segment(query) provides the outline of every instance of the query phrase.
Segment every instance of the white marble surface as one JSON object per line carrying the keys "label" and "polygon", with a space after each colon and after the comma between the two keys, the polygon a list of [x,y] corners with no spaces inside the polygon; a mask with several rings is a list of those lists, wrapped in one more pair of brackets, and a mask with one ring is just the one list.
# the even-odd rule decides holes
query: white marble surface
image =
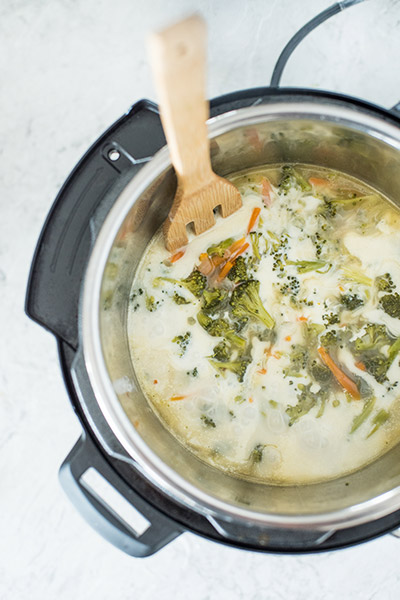
{"label": "white marble surface", "polygon": [[[186,533],[154,556],[144,560],[130,558],[107,543],[87,526],[60,490],[56,470],[81,432],[70,406],[59,369],[55,342],[51,335],[27,319],[23,311],[25,289],[31,259],[43,221],[62,182],[90,143],[135,101],[142,97],[154,97],[144,46],[146,32],[197,9],[209,23],[209,96],[267,83],[281,47],[301,24],[330,4],[332,0],[146,0],[16,0],[0,3],[0,231],[0,332],[0,598],[4,600],[104,600],[115,597],[120,600],[166,598],[199,600],[318,599],[397,599],[400,595],[400,541],[389,535],[355,548],[327,554],[296,557],[260,555],[224,547]],[[291,60],[282,83],[342,91],[388,106],[400,100],[399,42],[400,2],[395,0],[370,0],[334,18],[306,40]]]}

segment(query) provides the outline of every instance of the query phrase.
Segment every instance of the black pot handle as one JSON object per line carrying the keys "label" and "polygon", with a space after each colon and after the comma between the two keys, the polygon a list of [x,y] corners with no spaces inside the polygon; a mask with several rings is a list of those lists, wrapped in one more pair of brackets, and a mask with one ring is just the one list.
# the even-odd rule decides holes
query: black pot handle
{"label": "black pot handle", "polygon": [[[77,442],[61,466],[59,476],[62,487],[73,504],[89,524],[108,541],[121,550],[134,557],[146,557],[156,552],[180,535],[181,531],[175,522],[171,520],[153,507],[122,480],[103,457],[88,437],[82,436]],[[141,514],[143,522],[147,521],[145,530],[140,533],[136,531],[112,508],[95,492],[86,484],[82,476],[92,468],[137,511]]]}

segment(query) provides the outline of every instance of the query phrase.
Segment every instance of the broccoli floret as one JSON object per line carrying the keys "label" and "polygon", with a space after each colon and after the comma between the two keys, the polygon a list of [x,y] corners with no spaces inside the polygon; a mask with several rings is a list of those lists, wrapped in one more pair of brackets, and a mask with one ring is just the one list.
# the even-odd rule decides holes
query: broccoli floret
{"label": "broccoli floret", "polygon": [[262,461],[263,457],[263,453],[265,446],[266,445],[261,444],[257,444],[253,449],[250,455],[249,459],[254,463],[259,463]]}
{"label": "broccoli floret", "polygon": [[376,380],[379,383],[383,384],[387,378],[387,372],[391,364],[390,359],[386,357],[382,354],[378,354],[373,356],[367,356],[363,358],[363,364],[365,365],[366,371],[372,375]]}
{"label": "broccoli floret", "polygon": [[323,315],[322,318],[326,326],[336,324],[340,322],[340,318],[339,315],[332,312]]}
{"label": "broccoli floret", "polygon": [[385,275],[380,276],[375,279],[375,284],[378,290],[384,292],[388,292],[392,291],[395,287],[391,275],[388,273],[383,274]]}
{"label": "broccoli floret", "polygon": [[186,334],[175,336],[172,340],[172,342],[177,343],[181,349],[180,356],[183,356],[186,351],[191,338],[191,333],[189,332],[184,333]]}
{"label": "broccoli floret", "polygon": [[174,302],[179,305],[190,304],[190,301],[186,300],[183,296],[180,295],[176,292],[174,292],[173,297]]}
{"label": "broccoli floret", "polygon": [[251,359],[246,358],[242,358],[231,362],[222,362],[216,361],[209,359],[210,364],[218,371],[223,373],[227,370],[233,372],[238,378],[239,382],[243,382],[246,371],[248,366],[251,362]]}
{"label": "broccoli floret", "polygon": [[238,336],[234,329],[230,326],[228,322],[222,318],[213,319],[208,315],[201,311],[197,315],[198,323],[206,330],[208,334],[214,337],[222,337],[227,339],[232,344],[240,348],[244,348],[247,342],[242,337]]}
{"label": "broccoli floret", "polygon": [[400,318],[400,296],[397,292],[392,294],[388,294],[384,296],[380,299],[380,304],[384,311],[390,316],[394,318]]}
{"label": "broccoli floret", "polygon": [[211,418],[204,414],[200,417],[205,426],[211,428],[215,428],[216,426],[215,422]]}
{"label": "broccoli floret", "polygon": [[247,324],[249,320],[249,318],[247,317],[243,317],[236,319],[234,323],[233,324],[236,331],[237,332],[238,332],[242,331]]}
{"label": "broccoli floret", "polygon": [[355,350],[358,352],[362,352],[367,350],[376,349],[381,347],[391,342],[385,325],[373,324],[368,324],[365,328],[365,332],[362,337],[358,338],[353,342]]}
{"label": "broccoli floret", "polygon": [[299,402],[294,406],[288,405],[286,412],[290,418],[289,425],[290,427],[299,419],[310,411],[315,406],[319,403],[323,403],[326,399],[328,392],[322,389],[316,393],[312,393],[310,389],[312,385],[311,383],[306,386],[302,384],[298,386],[300,390],[300,394],[297,397]]}
{"label": "broccoli floret", "polygon": [[364,304],[364,302],[360,297],[355,294],[342,294],[340,300],[341,304],[343,305],[346,310],[352,311],[358,308]]}
{"label": "broccoli floret", "polygon": [[318,383],[322,385],[326,385],[330,383],[332,379],[332,374],[330,370],[325,366],[314,361],[310,367],[310,373],[314,380]]}
{"label": "broccoli floret", "polygon": [[228,295],[227,289],[219,288],[215,288],[210,290],[205,289],[203,293],[203,310],[209,313],[212,313],[219,309]]}
{"label": "broccoli floret", "polygon": [[245,281],[249,279],[249,274],[248,276],[247,269],[245,260],[241,255],[236,260],[233,266],[227,275],[230,280],[236,283],[240,283]]}
{"label": "broccoli floret", "polygon": [[333,330],[331,330],[327,332],[320,338],[320,343],[323,347],[328,348],[332,348],[333,346],[337,346],[339,341],[338,338],[337,332]]}
{"label": "broccoli floret", "polygon": [[304,370],[306,368],[309,354],[307,348],[298,344],[293,345],[290,353],[290,364],[289,368],[285,369],[284,372],[286,376],[299,376],[300,371]]}
{"label": "broccoli floret", "polygon": [[260,299],[259,292],[260,283],[256,280],[248,280],[234,289],[231,296],[230,303],[233,315],[238,318],[247,317],[261,321],[267,328],[272,329],[275,324],[274,320],[265,309]]}
{"label": "broccoli floret", "polygon": [[281,180],[279,184],[279,189],[286,195],[292,186],[299,188],[303,192],[307,191],[311,191],[312,187],[306,179],[296,170],[291,166],[287,165],[282,167],[282,176]]}
{"label": "broccoli floret", "polygon": [[202,295],[207,285],[207,278],[197,270],[195,270],[186,278],[181,280],[177,280],[172,278],[164,277],[158,277],[153,280],[153,286],[158,287],[161,283],[165,281],[182,286],[188,289],[192,294],[198,298]]}
{"label": "broccoli floret", "polygon": [[211,358],[221,362],[224,362],[229,361],[231,355],[231,351],[228,345],[225,341],[222,341],[214,347],[212,356]]}
{"label": "broccoli floret", "polygon": [[209,256],[216,255],[223,257],[225,252],[234,242],[234,238],[229,238],[227,239],[222,241],[218,244],[213,245],[211,246],[207,249],[207,253]]}

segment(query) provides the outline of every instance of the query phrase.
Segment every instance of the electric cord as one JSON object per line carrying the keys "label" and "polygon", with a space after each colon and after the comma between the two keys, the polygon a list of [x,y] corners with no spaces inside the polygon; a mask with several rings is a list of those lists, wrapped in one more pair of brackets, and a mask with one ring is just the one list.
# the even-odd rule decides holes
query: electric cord
{"label": "electric cord", "polygon": [[279,86],[284,69],[292,53],[304,38],[312,31],[321,24],[333,16],[350,7],[365,1],[366,0],[343,0],[334,4],[323,11],[309,21],[291,38],[282,51],[277,61],[272,74],[270,85],[272,87],[279,87]]}

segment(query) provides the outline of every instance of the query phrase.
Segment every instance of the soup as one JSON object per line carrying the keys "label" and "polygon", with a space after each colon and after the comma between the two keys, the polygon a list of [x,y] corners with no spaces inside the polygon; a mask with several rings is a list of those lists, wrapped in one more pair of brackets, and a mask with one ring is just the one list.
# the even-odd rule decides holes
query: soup
{"label": "soup", "polygon": [[208,464],[246,478],[279,484],[308,483],[341,476],[369,463],[396,443],[400,429],[399,400],[400,392],[400,213],[389,201],[363,183],[342,174],[302,165],[285,165],[248,171],[230,178],[242,194],[243,208],[224,220],[218,216],[214,228],[197,237],[190,235],[188,246],[170,257],[160,231],[149,245],[134,280],[129,303],[128,334],[132,360],[141,388],[159,417],[180,442]]}

